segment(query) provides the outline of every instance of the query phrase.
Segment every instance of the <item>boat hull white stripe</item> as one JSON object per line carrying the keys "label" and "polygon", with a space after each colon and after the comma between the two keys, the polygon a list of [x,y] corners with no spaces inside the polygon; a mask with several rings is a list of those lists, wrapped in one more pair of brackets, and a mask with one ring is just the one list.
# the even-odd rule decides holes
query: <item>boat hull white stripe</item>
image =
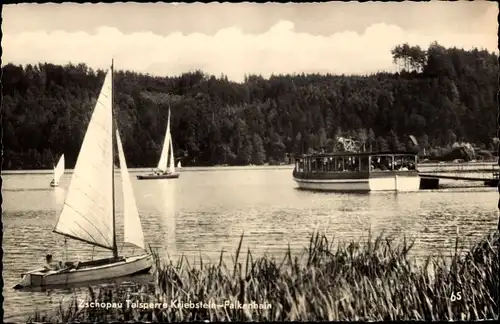
{"label": "boat hull white stripe", "polygon": [[358,179],[336,179],[328,180],[306,179],[300,179],[294,178],[300,188],[304,189],[324,191],[366,191],[364,192],[373,191],[418,191],[420,186],[420,179],[418,176],[414,177],[403,177],[395,175],[388,177],[380,178]]}

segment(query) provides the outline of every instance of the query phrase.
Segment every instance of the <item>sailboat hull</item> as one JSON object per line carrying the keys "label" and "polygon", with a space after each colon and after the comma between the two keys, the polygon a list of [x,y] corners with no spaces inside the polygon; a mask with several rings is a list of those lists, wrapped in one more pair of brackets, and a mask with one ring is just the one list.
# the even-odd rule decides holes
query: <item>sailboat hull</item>
{"label": "sailboat hull", "polygon": [[164,179],[175,179],[179,178],[180,174],[178,173],[173,173],[169,174],[165,174],[157,175],[152,174],[148,175],[138,175],[137,178],[139,180],[145,180]]}
{"label": "sailboat hull", "polygon": [[153,261],[151,253],[145,255],[115,259],[102,259],[80,263],[77,267],[69,268],[57,271],[48,271],[44,269],[39,269],[31,271],[22,275],[22,280],[13,288],[16,289],[42,287],[58,286],[98,280],[104,280],[113,279],[136,274],[149,272],[152,267]]}

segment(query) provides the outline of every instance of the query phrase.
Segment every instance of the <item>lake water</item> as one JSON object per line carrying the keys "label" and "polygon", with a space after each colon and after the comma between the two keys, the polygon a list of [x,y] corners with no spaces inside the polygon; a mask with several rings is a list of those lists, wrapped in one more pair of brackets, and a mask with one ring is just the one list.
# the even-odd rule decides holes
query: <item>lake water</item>
{"label": "lake water", "polygon": [[[358,239],[366,236],[369,228],[374,235],[384,230],[386,234],[400,238],[404,236],[415,239],[414,256],[426,256],[429,252],[449,254],[453,247],[458,226],[465,247],[496,229],[498,193],[495,188],[476,187],[458,188],[462,183],[449,183],[446,189],[408,193],[382,193],[360,194],[319,193],[297,190],[290,169],[224,168],[193,172],[183,168],[179,180],[163,180],[137,181],[133,171],[131,177],[147,243],[159,250],[160,255],[174,259],[183,254],[195,262],[202,256],[204,260],[218,261],[222,248],[234,255],[241,235],[244,231],[242,251],[251,250],[254,256],[266,253],[282,257],[289,244],[294,251],[300,251],[307,246],[311,231],[319,230],[338,240]],[[24,292],[11,289],[19,279],[21,272],[42,266],[45,254],[50,252],[58,259],[85,259],[110,256],[110,251],[96,248],[68,239],[66,243],[63,237],[51,232],[63,204],[71,174],[64,175],[59,188],[49,188],[51,174],[28,174],[3,174],[4,268],[3,272],[5,321],[24,321],[36,310],[55,309],[66,292]],[[121,189],[117,189],[118,242],[123,235],[121,215]],[[118,249],[124,249],[124,254],[131,254],[138,251],[120,243]],[[116,173],[117,185],[120,176]]]}

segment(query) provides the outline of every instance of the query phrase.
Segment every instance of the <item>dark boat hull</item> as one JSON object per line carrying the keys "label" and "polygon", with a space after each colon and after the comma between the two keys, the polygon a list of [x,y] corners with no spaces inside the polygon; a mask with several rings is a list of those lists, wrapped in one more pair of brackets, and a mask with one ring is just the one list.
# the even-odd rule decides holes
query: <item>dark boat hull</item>
{"label": "dark boat hull", "polygon": [[147,175],[137,175],[137,179],[140,180],[145,180],[164,179],[174,179],[179,178],[180,174],[178,173],[170,173],[172,174],[168,174],[154,175],[153,174]]}

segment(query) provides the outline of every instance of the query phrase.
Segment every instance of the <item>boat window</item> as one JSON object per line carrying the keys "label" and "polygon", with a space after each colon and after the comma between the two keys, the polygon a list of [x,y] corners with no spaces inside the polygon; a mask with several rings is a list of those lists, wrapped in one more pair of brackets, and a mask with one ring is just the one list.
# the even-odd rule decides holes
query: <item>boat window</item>
{"label": "boat window", "polygon": [[364,172],[369,171],[369,157],[367,156],[361,156],[360,159],[360,171]]}
{"label": "boat window", "polygon": [[296,161],[295,168],[297,172],[304,172],[304,160],[302,159],[297,159]]}
{"label": "boat window", "polygon": [[328,158],[328,172],[334,172],[341,171],[342,169],[342,158],[339,158],[332,157]]}
{"label": "boat window", "polygon": [[372,166],[371,165],[372,170],[377,171],[389,171],[393,170],[393,157],[391,156],[375,155],[377,156],[372,156],[371,160]]}
{"label": "boat window", "polygon": [[416,170],[417,164],[417,157],[415,156],[411,156],[413,157],[409,157],[408,162],[408,169],[411,170]]}
{"label": "boat window", "polygon": [[329,158],[326,157],[322,158],[322,172],[328,172],[328,159]]}
{"label": "boat window", "polygon": [[394,170],[400,171],[404,171],[415,170],[415,157],[410,155],[402,155],[400,156],[395,156],[394,159]]}
{"label": "boat window", "polygon": [[349,157],[344,157],[344,171],[350,171],[352,172],[359,171],[359,161],[358,157],[352,156],[347,156]]}
{"label": "boat window", "polygon": [[328,160],[328,172],[334,172],[335,170],[335,159],[331,157],[329,157]]}
{"label": "boat window", "polygon": [[344,158],[337,158],[336,161],[336,171],[340,172],[343,171],[344,171]]}

